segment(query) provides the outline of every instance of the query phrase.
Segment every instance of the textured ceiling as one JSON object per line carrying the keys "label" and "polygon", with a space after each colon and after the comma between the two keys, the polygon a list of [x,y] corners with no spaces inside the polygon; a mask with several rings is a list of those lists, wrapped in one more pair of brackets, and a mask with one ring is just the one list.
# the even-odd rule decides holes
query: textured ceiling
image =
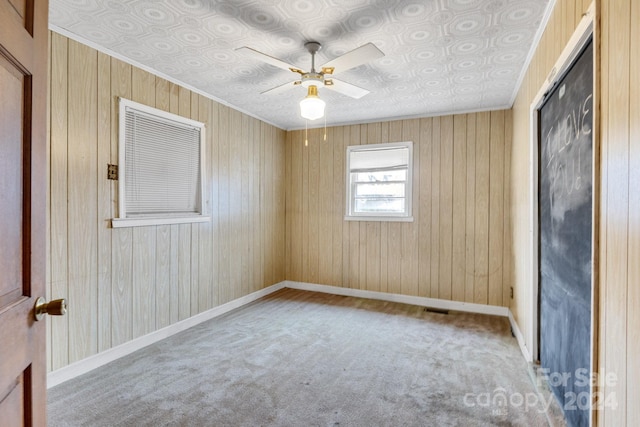
{"label": "textured ceiling", "polygon": [[[542,22],[549,0],[247,0],[50,0],[50,24],[53,29],[146,68],[284,129],[302,128],[306,122],[299,116],[298,103],[306,94],[305,88],[298,86],[277,93],[261,94],[265,90],[298,79],[298,75],[262,62],[236,48],[247,46],[309,71],[311,58],[303,46],[305,41],[315,40],[324,46],[316,56],[316,67],[366,43],[373,42],[386,56],[340,73],[336,69],[336,78],[369,90],[369,94],[357,100],[320,87],[319,96],[327,102],[327,124],[357,123],[510,107],[537,32]],[[319,120],[309,124],[316,127],[325,123]]]}

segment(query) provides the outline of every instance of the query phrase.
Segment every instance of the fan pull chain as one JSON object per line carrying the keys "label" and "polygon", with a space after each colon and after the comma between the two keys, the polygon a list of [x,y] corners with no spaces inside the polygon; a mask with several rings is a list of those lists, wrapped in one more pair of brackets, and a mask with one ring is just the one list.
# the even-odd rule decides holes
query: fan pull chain
{"label": "fan pull chain", "polygon": [[305,120],[305,147],[309,146],[308,145],[308,122],[309,121]]}
{"label": "fan pull chain", "polygon": [[326,114],[325,112],[324,119],[324,141],[327,141],[326,124]]}

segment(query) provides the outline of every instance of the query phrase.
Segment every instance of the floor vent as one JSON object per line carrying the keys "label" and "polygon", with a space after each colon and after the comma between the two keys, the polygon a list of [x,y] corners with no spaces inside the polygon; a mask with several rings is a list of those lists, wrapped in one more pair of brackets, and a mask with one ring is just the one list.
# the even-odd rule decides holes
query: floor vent
{"label": "floor vent", "polygon": [[449,313],[449,311],[445,309],[440,309],[428,307],[425,307],[424,311],[427,312],[442,314],[448,315]]}

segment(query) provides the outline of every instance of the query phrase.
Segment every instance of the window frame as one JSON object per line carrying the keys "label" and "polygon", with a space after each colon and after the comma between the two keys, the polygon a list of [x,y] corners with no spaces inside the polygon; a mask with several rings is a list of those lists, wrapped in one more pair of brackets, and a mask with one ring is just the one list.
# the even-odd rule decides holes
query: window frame
{"label": "window frame", "polygon": [[[163,225],[189,223],[208,222],[210,218],[205,211],[205,185],[204,181],[206,162],[205,152],[206,134],[206,127],[204,123],[161,110],[120,97],[119,102],[119,113],[118,124],[119,128],[118,139],[118,218],[112,218],[112,228],[157,225]],[[126,203],[126,128],[125,124],[127,109],[133,109],[147,115],[156,116],[160,120],[174,122],[178,125],[190,126],[199,129],[199,186],[197,186],[198,195],[197,212],[192,214],[185,213],[131,216],[127,216]]]}
{"label": "window frame", "polygon": [[[344,219],[348,221],[384,221],[413,222],[412,209],[413,158],[413,141],[398,142],[376,144],[354,145],[348,146],[346,150],[346,193],[345,214]],[[351,160],[351,153],[361,151],[381,151],[400,148],[408,148],[408,153],[407,176],[405,181],[401,181],[405,186],[405,210],[401,213],[392,212],[366,213],[360,213],[354,212],[355,196],[355,187],[356,183],[352,181]]]}

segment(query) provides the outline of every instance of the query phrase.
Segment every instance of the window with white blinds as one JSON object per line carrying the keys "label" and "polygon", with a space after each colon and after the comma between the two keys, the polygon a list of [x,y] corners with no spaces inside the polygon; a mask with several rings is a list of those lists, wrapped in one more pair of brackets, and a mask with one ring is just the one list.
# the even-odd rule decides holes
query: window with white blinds
{"label": "window with white blinds", "polygon": [[396,143],[361,145],[347,147],[347,210],[345,219],[352,220],[379,220],[412,221],[411,213],[412,151],[412,142],[400,142]]}
{"label": "window with white blinds", "polygon": [[119,157],[119,218],[113,220],[113,227],[205,221],[209,219],[203,215],[202,202],[203,185],[202,180],[203,168],[204,124],[121,98],[120,102]]}

